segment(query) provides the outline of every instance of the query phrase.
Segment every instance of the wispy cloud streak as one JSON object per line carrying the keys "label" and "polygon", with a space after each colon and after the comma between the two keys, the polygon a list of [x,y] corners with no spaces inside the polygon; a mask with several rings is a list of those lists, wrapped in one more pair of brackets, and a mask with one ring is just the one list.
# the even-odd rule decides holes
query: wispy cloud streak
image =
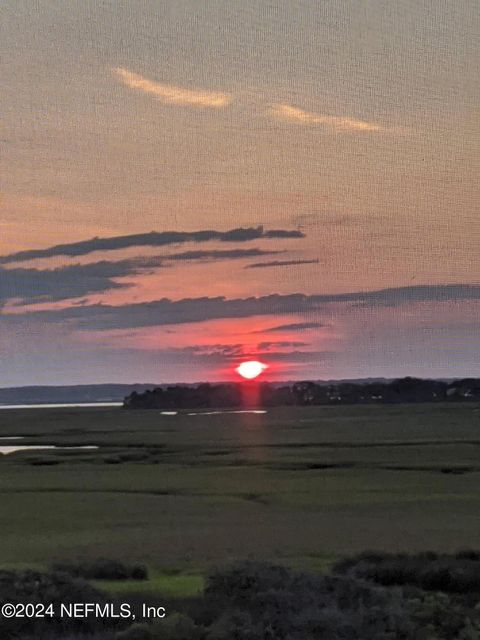
{"label": "wispy cloud streak", "polygon": [[161,83],[154,81],[121,67],[113,68],[113,71],[125,85],[132,89],[155,96],[158,99],[165,103],[184,105],[189,105],[197,107],[217,108],[223,108],[227,106],[231,103],[232,99],[229,94],[221,92],[214,92],[195,90],[180,87]]}
{"label": "wispy cloud streak", "polygon": [[301,265],[316,264],[320,263],[318,259],[307,259],[303,260],[287,260],[281,261],[277,260],[273,261],[253,263],[245,266],[244,268],[249,269],[269,268]]}
{"label": "wispy cloud streak", "polygon": [[302,322],[300,323],[290,323],[286,324],[278,325],[265,329],[255,331],[252,333],[273,333],[280,332],[305,331],[313,329],[326,328],[328,325],[318,322]]}
{"label": "wispy cloud streak", "polygon": [[270,114],[279,119],[294,121],[298,124],[311,125],[325,125],[336,129],[334,130],[376,132],[389,130],[376,123],[368,122],[356,119],[309,112],[293,106],[285,104],[278,104],[271,107]]}

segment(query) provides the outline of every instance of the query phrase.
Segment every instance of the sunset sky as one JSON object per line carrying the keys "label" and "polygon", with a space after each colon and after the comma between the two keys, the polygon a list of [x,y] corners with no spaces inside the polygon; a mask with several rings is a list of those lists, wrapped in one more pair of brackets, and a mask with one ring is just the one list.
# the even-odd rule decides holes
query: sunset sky
{"label": "sunset sky", "polygon": [[113,382],[169,382],[231,379],[239,362],[250,357],[266,362],[270,379],[324,379],[414,375],[446,377],[480,375],[479,45],[480,7],[478,0],[183,0],[3,0],[1,54],[3,64],[2,193],[0,217],[0,386]]}

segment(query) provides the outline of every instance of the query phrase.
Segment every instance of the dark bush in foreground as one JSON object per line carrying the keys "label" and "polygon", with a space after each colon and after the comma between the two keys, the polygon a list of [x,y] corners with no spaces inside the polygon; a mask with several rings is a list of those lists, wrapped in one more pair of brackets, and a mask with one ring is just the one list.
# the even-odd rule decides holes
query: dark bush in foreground
{"label": "dark bush in foreground", "polygon": [[127,630],[119,632],[115,637],[115,640],[204,640],[206,631],[205,629],[198,625],[188,616],[176,613],[167,617],[165,620],[151,624],[135,624]]}
{"label": "dark bush in foreground", "polygon": [[115,640],[152,640],[154,631],[153,626],[146,623],[133,624],[129,629],[118,632],[115,636]]}
{"label": "dark bush in foreground", "polygon": [[[62,635],[60,639],[56,636],[49,636],[44,640],[116,640],[114,632],[103,631],[105,632],[91,634],[91,633],[85,634],[75,634]],[[22,637],[22,640],[36,640],[37,636],[32,636],[30,637]]]}
{"label": "dark bush in foreground", "polygon": [[367,552],[338,562],[333,568],[334,573],[367,580],[385,586],[395,585],[400,586],[408,585],[418,587],[426,591],[442,591],[447,593],[468,594],[480,593],[480,553],[472,550],[465,550],[454,555],[427,553],[422,553],[414,555],[400,554],[386,554]]}
{"label": "dark bush in foreground", "polygon": [[298,573],[282,567],[267,564],[247,562],[214,572],[208,579],[203,598],[193,619],[181,614],[174,614],[153,624],[135,624],[127,630],[118,632],[115,640],[345,640],[370,640],[413,639],[414,628],[408,607],[399,590],[390,590],[348,578]]}
{"label": "dark bush in foreground", "polygon": [[236,638],[248,640],[312,640],[320,638],[354,640],[380,640],[394,638],[410,638],[413,628],[409,613],[400,593],[395,590],[389,590],[352,579],[335,576],[323,576],[294,572],[282,567],[256,563],[243,563],[215,573],[208,579],[205,594],[207,608],[211,613],[212,618],[207,636],[208,640],[230,640]]}
{"label": "dark bush in foreground", "polygon": [[95,618],[62,618],[57,615],[61,604],[78,603],[96,603],[102,606],[106,601],[104,595],[83,581],[61,573],[42,573],[34,571],[0,571],[0,607],[7,602],[16,605],[20,603],[34,605],[54,605],[55,617],[17,617],[0,619],[0,639],[7,640],[21,638],[49,639],[60,636],[65,638],[76,632],[90,633],[103,628],[103,621]]}
{"label": "dark bush in foreground", "polygon": [[[167,618],[151,622],[139,620],[128,628],[125,620],[119,624],[112,620],[65,620],[55,625],[44,620],[28,620],[16,626],[8,626],[10,621],[0,620],[0,640],[127,640],[480,640],[480,595],[422,590],[412,582],[417,575],[429,575],[428,570],[435,572],[439,562],[444,563],[442,571],[453,573],[461,563],[479,563],[475,552],[468,551],[449,556],[430,553],[411,556],[365,553],[337,564],[333,575],[320,575],[293,571],[281,566],[253,562],[239,563],[212,573],[207,580],[204,594],[193,602],[184,600],[166,605]],[[0,602],[103,602],[103,595],[83,582],[64,574],[52,574],[0,572]],[[369,581],[372,575],[392,585],[399,582],[399,570],[404,570],[400,577],[409,580],[400,586],[386,586]],[[374,567],[386,569],[384,574],[374,572]]]}
{"label": "dark bush in foreground", "polygon": [[107,580],[148,580],[148,572],[146,567],[142,565],[127,565],[121,562],[114,560],[101,558],[90,561],[64,562],[57,562],[52,565],[52,570],[66,573],[72,576],[86,579]]}

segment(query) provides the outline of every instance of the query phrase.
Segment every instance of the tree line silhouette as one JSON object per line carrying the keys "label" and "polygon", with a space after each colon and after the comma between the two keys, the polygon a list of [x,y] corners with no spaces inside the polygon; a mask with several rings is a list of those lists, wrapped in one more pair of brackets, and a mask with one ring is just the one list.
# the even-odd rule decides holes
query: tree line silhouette
{"label": "tree line silhouette", "polygon": [[302,381],[284,385],[265,382],[222,383],[218,384],[203,383],[196,385],[175,385],[155,388],[141,393],[135,391],[125,398],[123,407],[131,409],[152,409],[173,410],[190,409],[258,407],[357,404],[368,404],[377,403],[384,404],[430,402],[480,402],[480,379],[468,378],[449,382],[437,380],[406,377],[389,381],[371,381],[324,383],[308,381]]}

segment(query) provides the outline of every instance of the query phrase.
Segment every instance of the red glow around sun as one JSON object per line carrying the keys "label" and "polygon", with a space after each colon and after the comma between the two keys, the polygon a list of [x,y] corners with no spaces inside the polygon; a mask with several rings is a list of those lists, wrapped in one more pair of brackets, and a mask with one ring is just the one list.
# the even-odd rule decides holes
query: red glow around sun
{"label": "red glow around sun", "polygon": [[239,375],[246,379],[250,380],[255,378],[259,376],[268,366],[268,365],[258,361],[247,361],[241,363],[236,369]]}

